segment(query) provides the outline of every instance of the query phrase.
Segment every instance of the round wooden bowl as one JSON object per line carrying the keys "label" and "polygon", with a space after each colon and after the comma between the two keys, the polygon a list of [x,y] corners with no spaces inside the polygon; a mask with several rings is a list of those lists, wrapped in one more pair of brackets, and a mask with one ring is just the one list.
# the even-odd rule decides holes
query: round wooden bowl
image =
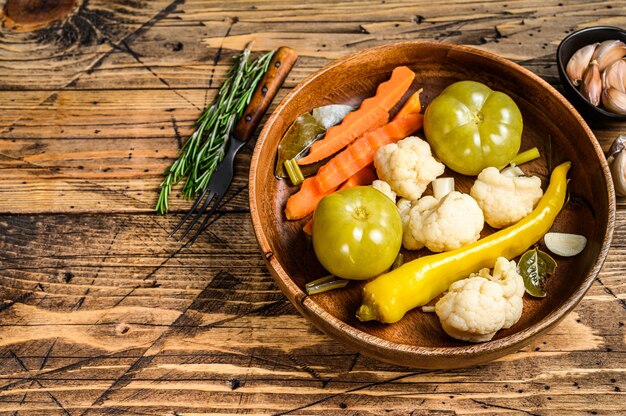
{"label": "round wooden bowl", "polygon": [[[489,361],[517,350],[557,323],[577,305],[591,285],[606,257],[613,231],[615,211],[614,192],[604,155],[592,132],[574,108],[550,85],[529,71],[503,58],[471,47],[425,42],[402,42],[369,49],[332,63],[303,81],[280,104],[265,125],[257,141],[251,164],[249,181],[251,214],[255,232],[269,269],[280,288],[297,309],[322,331],[343,342],[349,348],[391,363],[420,368],[458,368]],[[553,226],[553,230],[582,234],[588,238],[588,244],[582,253],[572,258],[555,257],[558,263],[557,273],[548,280],[546,298],[538,299],[525,295],[523,314],[519,322],[509,329],[499,331],[492,341],[479,344],[470,344],[452,339],[443,331],[435,314],[422,312],[421,307],[413,310],[395,324],[357,321],[355,312],[360,304],[363,282],[351,282],[346,288],[311,296],[304,292],[304,284],[328,274],[316,260],[310,241],[301,229],[305,221],[287,221],[283,212],[287,198],[297,190],[286,180],[277,180],[273,175],[278,143],[289,125],[298,115],[323,105],[341,103],[357,105],[365,98],[374,94],[377,85],[387,79],[394,67],[404,64],[417,73],[411,92],[423,86],[422,102],[425,106],[448,85],[459,80],[476,80],[510,95],[519,106],[525,121],[521,151],[537,145],[543,158],[523,166],[526,173],[540,176],[546,185],[549,166],[568,160],[572,161],[570,188],[571,198]],[[457,191],[468,192],[474,179],[447,171],[446,175],[455,175]],[[430,253],[425,249],[419,252],[405,252],[405,260]],[[494,231],[486,226],[483,237]]]}

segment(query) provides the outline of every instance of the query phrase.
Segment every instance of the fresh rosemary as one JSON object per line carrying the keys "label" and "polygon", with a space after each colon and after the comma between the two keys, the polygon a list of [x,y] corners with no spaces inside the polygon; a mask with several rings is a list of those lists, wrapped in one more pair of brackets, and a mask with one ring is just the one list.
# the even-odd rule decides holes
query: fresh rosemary
{"label": "fresh rosemary", "polygon": [[186,179],[182,189],[182,194],[185,199],[193,199],[206,187],[218,165],[222,160],[227,149],[229,137],[239,119],[250,101],[258,83],[267,70],[273,54],[273,50],[255,59],[250,60],[250,49],[246,48],[243,53],[235,57],[235,62],[228,72],[227,76],[213,102],[202,114],[196,122],[196,129],[180,150],[178,159],[168,168],[163,173],[165,177],[160,185],[161,189],[155,210],[160,214],[166,214],[168,210],[168,200],[173,186],[177,185],[181,180]]}

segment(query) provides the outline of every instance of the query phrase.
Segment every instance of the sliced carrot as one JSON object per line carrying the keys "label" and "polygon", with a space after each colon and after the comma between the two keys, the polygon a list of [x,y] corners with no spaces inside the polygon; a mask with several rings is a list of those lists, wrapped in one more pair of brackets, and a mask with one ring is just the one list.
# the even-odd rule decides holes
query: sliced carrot
{"label": "sliced carrot", "polygon": [[313,217],[311,217],[303,227],[303,231],[307,234],[310,235],[312,235],[312,231]]}
{"label": "sliced carrot", "polygon": [[409,98],[403,105],[398,112],[394,117],[394,119],[397,119],[413,113],[421,113],[421,104],[420,95],[424,89],[421,88],[415,92]]}
{"label": "sliced carrot", "polygon": [[407,67],[401,66],[394,69],[390,78],[378,86],[375,96],[365,99],[358,109],[346,115],[341,123],[328,129],[324,138],[316,142],[311,146],[310,153],[297,162],[302,165],[313,163],[330,156],[349,144],[355,139],[373,127],[377,123],[395,106],[409,88],[416,74]]}
{"label": "sliced carrot", "polygon": [[302,183],[299,191],[289,197],[287,201],[285,212],[287,219],[294,220],[303,218],[312,213],[319,202],[325,196],[336,189],[333,189],[329,191],[323,192],[319,189],[314,177],[310,177],[305,179]]}
{"label": "sliced carrot", "polygon": [[389,122],[389,113],[385,111],[386,112],[381,112],[380,115],[376,121],[366,130],[361,134],[359,136],[368,132],[376,129],[383,126]]}
{"label": "sliced carrot", "polygon": [[372,184],[373,181],[377,179],[376,171],[373,164],[369,164],[363,168],[353,175],[340,186],[338,190],[346,189],[358,186],[363,186]]}
{"label": "sliced carrot", "polygon": [[323,197],[337,189],[342,183],[365,167],[373,162],[376,150],[384,145],[396,142],[406,137],[421,128],[424,117],[420,114],[410,114],[399,119],[394,120],[382,127],[368,133],[358,139],[353,143],[323,166],[314,177],[307,178],[302,184],[300,190],[288,199],[285,212],[288,219],[301,219],[312,213],[319,202]]}
{"label": "sliced carrot", "polygon": [[[346,189],[358,186],[363,186],[370,185],[377,178],[375,170],[373,164],[370,164],[365,167],[353,175],[340,186],[338,190]],[[303,230],[306,233],[310,235],[312,234],[312,228],[313,218],[311,217],[308,222],[304,225]]]}
{"label": "sliced carrot", "polygon": [[319,169],[318,173],[314,177],[319,190],[323,193],[337,188],[340,184],[373,161],[376,150],[381,147],[387,144],[396,142],[406,137],[421,128],[423,121],[423,116],[420,114],[411,114],[394,120],[382,127],[366,134],[358,139],[344,150]]}

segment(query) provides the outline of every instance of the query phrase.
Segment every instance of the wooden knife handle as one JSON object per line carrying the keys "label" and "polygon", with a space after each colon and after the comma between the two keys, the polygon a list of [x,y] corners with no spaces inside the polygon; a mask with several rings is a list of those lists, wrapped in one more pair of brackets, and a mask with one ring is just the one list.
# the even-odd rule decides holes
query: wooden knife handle
{"label": "wooden knife handle", "polygon": [[234,131],[234,136],[239,139],[245,141],[249,140],[260,121],[297,59],[298,55],[293,49],[286,47],[280,47],[274,54],[270,63],[267,71],[260,81],[248,105],[244,111],[241,118],[237,124]]}

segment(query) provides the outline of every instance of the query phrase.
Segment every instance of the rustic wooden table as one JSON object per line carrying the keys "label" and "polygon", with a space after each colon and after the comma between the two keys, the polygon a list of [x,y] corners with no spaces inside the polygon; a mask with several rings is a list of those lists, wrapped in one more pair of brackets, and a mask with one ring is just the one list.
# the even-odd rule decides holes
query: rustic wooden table
{"label": "rustic wooden table", "polygon": [[[238,155],[235,180],[216,219],[193,247],[185,248],[166,235],[190,204],[175,196],[171,216],[155,216],[154,208],[161,175],[193,128],[193,122],[214,95],[234,55],[253,39],[256,52],[288,45],[301,56],[273,105],[306,76],[334,59],[364,48],[398,40],[431,40],[472,45],[514,60],[560,88],[555,61],[556,46],[566,34],[589,25],[626,26],[626,2],[537,0],[404,2],[397,0],[367,1],[243,1],[3,0],[4,15],[0,39],[0,413],[40,415],[129,414],[456,414],[626,414],[626,209],[618,208],[614,241],[603,270],[583,301],[560,325],[523,350],[487,365],[455,371],[420,371],[385,364],[353,352],[316,330],[288,303],[270,277],[257,246],[248,211],[247,177],[252,143]],[[604,149],[626,127],[625,123],[592,127]]]}

